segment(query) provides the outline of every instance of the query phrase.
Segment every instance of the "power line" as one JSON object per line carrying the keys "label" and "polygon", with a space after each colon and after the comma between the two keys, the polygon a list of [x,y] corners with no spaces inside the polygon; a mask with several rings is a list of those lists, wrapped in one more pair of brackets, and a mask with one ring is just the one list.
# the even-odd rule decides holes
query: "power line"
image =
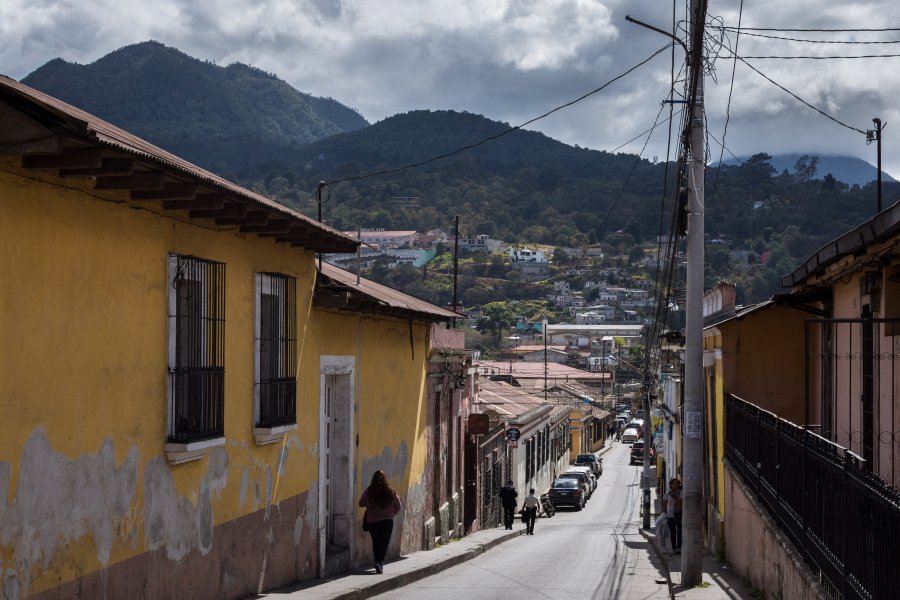
{"label": "power line", "polygon": [[835,32],[844,33],[867,32],[893,32],[900,31],[900,28],[809,28],[758,28],[744,27],[738,28],[727,26],[724,28],[730,31],[735,31],[739,30],[744,32],[751,31],[766,31],[789,32]]}
{"label": "power line", "polygon": [[891,44],[895,44],[900,43],[900,40],[886,40],[864,41],[842,40],[814,40],[764,34],[758,33],[754,33],[742,30],[739,27],[735,29],[723,28],[726,31],[735,32],[741,35],[802,43],[827,44],[864,45]]}
{"label": "power line", "polygon": [[853,131],[866,135],[867,132],[847,124],[828,114],[800,97],[795,93],[776,82],[753,66],[742,57],[735,54],[735,58],[740,61],[772,84],[781,89],[808,107],[814,110],[820,114],[840,125]]}
{"label": "power line", "polygon": [[845,55],[833,56],[794,55],[788,56],[776,55],[746,56],[737,58],[742,59],[772,59],[793,60],[798,59],[821,60],[850,59],[862,59],[885,58],[895,58],[900,57],[900,54],[878,54],[876,55]]}
{"label": "power line", "polygon": [[415,163],[395,168],[327,181],[320,184],[326,186],[343,182],[359,180],[377,176],[395,173],[426,165],[458,154],[497,139],[546,117],[558,111],[573,105],[601,91],[613,83],[625,77],[654,58],[672,45],[670,42],[643,60],[599,87],[571,101],[561,105],[523,123],[505,130],[497,134],[490,136],[472,144],[467,145],[450,152],[443,154]]}

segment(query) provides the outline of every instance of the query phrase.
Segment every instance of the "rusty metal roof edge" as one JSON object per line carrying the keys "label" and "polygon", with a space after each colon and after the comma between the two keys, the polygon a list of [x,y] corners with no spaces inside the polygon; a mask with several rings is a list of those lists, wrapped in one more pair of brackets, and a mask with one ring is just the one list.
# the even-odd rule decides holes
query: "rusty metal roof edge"
{"label": "rusty metal roof edge", "polygon": [[216,175],[104,120],[54,97],[19,82],[5,75],[0,75],[0,85],[20,98],[56,115],[69,124],[70,129],[82,129],[78,133],[94,141],[158,163],[185,175],[191,176],[220,188],[223,192],[239,196],[264,208],[276,211],[311,229],[318,229],[323,234],[328,235],[355,248],[360,244],[358,240],[292,209]]}
{"label": "rusty metal roof edge", "polygon": [[416,314],[430,315],[429,320],[445,321],[454,318],[459,318],[459,315],[454,312],[366,278],[360,277],[360,285],[356,285],[356,275],[350,272],[323,261],[320,271],[323,275],[352,290],[370,297],[386,307],[402,309]]}
{"label": "rusty metal roof edge", "polygon": [[869,245],[895,234],[900,230],[900,200],[894,204],[861,224],[824,245],[814,253],[800,266],[790,273],[782,277],[782,286],[787,287],[792,287],[804,281],[810,276],[823,272],[827,266],[835,262],[844,256],[863,250]]}

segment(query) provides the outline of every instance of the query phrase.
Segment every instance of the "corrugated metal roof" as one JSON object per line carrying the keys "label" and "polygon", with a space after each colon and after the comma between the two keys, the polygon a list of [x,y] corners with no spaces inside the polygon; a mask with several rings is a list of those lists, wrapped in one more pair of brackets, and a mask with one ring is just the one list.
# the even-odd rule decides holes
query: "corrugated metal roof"
{"label": "corrugated metal roof", "polygon": [[824,273],[827,267],[845,256],[862,252],[869,246],[889,238],[900,233],[900,202],[897,202],[869,220],[825,245],[812,255],[801,265],[791,273],[782,277],[782,286],[787,287],[793,287],[805,283],[810,277]]}
{"label": "corrugated metal roof", "polygon": [[291,221],[308,229],[316,230],[342,243],[354,252],[359,242],[353,238],[254,192],[241,187],[172,154],[150,143],[87,112],[0,74],[0,95],[8,101],[15,98],[14,106],[19,110],[30,111],[33,117],[35,112],[46,111],[58,120],[58,124],[84,137],[84,141],[95,141],[101,144],[153,162],[217,188],[222,192],[239,197],[261,208],[275,212]]}
{"label": "corrugated metal roof", "polygon": [[[475,364],[484,374],[494,373],[502,375],[509,374],[516,378],[527,379],[544,379],[545,367],[544,362],[504,361],[479,361]],[[609,373],[586,371],[558,363],[548,362],[546,366],[548,379],[559,380],[586,380],[605,381],[610,378]]]}
{"label": "corrugated metal roof", "polygon": [[[446,321],[450,319],[461,317],[457,313],[376,282],[360,277],[357,285],[357,275],[323,261],[321,268],[321,273],[349,293],[361,294],[372,299],[385,309],[377,312],[386,312],[400,317],[417,315],[432,321]],[[358,310],[352,307],[343,310]],[[365,311],[363,307],[359,310]]]}

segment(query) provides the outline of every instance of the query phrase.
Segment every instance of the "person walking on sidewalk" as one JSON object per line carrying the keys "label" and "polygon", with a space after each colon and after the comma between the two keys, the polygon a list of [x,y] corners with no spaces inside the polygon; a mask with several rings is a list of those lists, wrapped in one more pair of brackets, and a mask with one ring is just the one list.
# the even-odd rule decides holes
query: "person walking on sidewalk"
{"label": "person walking on sidewalk", "polygon": [[517,498],[518,494],[513,485],[513,481],[509,480],[503,488],[497,493],[501,500],[502,507],[504,512],[504,521],[505,529],[512,531],[515,514],[515,510],[517,506]]}
{"label": "person walking on sidewalk", "polygon": [[383,564],[387,551],[393,528],[393,518],[400,512],[401,504],[398,494],[391,488],[383,471],[379,470],[373,474],[370,485],[362,494],[357,505],[366,509],[364,516],[372,539],[375,572],[379,574],[383,573]]}
{"label": "person walking on sidewalk", "polygon": [[677,554],[680,553],[682,528],[682,498],[681,483],[679,479],[674,478],[669,481],[669,489],[662,499],[662,507],[667,516],[666,522],[668,526],[672,545],[673,553]]}
{"label": "person walking on sidewalk", "polygon": [[525,517],[526,527],[526,534],[530,535],[534,535],[534,526],[537,516],[539,505],[539,500],[535,495],[535,488],[530,488],[528,496],[525,497],[523,509]]}

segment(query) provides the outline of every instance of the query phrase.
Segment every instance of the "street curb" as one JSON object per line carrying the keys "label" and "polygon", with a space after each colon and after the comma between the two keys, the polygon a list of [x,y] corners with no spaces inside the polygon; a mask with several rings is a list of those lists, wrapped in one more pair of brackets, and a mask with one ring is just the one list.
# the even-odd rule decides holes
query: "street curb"
{"label": "street curb", "polygon": [[674,591],[674,587],[672,582],[668,559],[660,546],[657,536],[643,529],[639,529],[641,534],[649,543],[662,562],[664,573],[667,581],[667,585],[669,592],[669,596],[671,600],[675,600]]}
{"label": "street curb", "polygon": [[[456,566],[477,557],[499,544],[524,534],[524,529],[519,529],[485,542],[462,553],[414,570],[381,578],[369,585],[344,591],[329,597],[329,600],[364,600],[394,590]],[[461,538],[455,541],[465,541],[466,538]]]}

